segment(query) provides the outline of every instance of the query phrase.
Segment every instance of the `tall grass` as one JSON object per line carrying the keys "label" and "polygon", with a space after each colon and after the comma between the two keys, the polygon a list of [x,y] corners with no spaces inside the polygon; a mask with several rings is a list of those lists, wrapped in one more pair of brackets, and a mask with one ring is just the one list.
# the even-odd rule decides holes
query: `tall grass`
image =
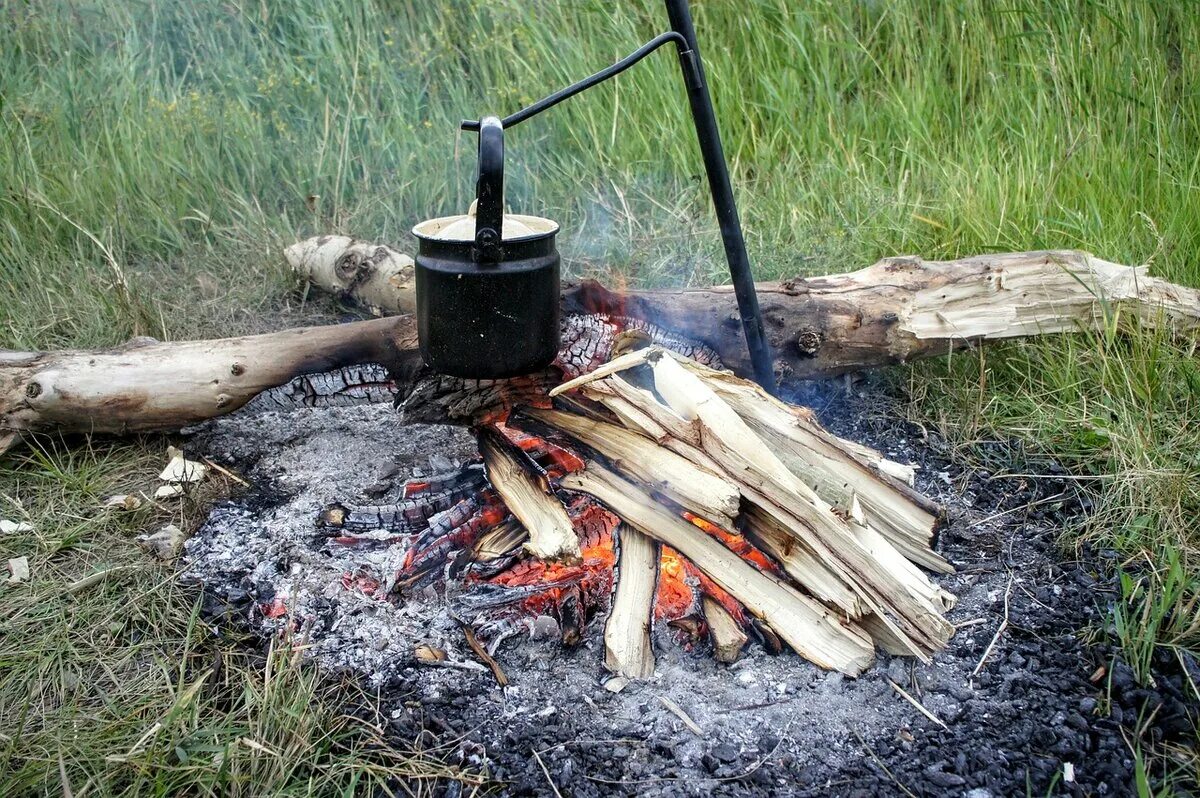
{"label": "tall grass", "polygon": [[[277,245],[298,235],[334,229],[401,243],[415,220],[463,209],[469,200],[474,138],[457,132],[457,121],[488,111],[508,112],[619,57],[666,25],[659,3],[543,0],[333,3],[316,0],[289,3],[51,2],[5,2],[0,65],[0,225],[2,329],[13,344],[113,340],[140,325],[169,336],[190,332],[207,317],[177,306],[201,267],[257,304],[280,291]],[[1200,212],[1197,84],[1200,20],[1184,3],[1112,2],[745,2],[697,2],[695,13],[757,271],[763,276],[850,268],[899,251],[940,258],[995,249],[1080,247],[1123,262],[1153,260],[1162,276],[1192,282]],[[564,222],[563,247],[578,270],[619,269],[638,282],[677,283],[719,279],[723,267],[674,57],[664,51],[625,75],[510,132],[510,203]],[[132,268],[139,313],[114,307],[104,255],[75,225],[90,232]]]}

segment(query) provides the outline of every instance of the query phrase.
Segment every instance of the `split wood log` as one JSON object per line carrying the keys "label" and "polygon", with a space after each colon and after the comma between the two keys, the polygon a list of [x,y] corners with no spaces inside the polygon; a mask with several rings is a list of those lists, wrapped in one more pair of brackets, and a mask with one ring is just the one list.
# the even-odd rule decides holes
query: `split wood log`
{"label": "split wood log", "polygon": [[819,666],[857,676],[874,660],[873,644],[865,632],[851,622],[844,622],[818,602],[729,552],[720,542],[657,503],[638,486],[625,480],[596,461],[591,461],[585,470],[569,474],[562,479],[562,487],[591,495],[620,517],[627,524],[679,552],[715,583],[743,604],[749,612],[767,624],[796,651]]}
{"label": "split wood log", "polygon": [[[732,481],[765,522],[758,531],[788,573],[800,586],[833,603],[850,619],[873,616],[885,630],[879,636],[883,645],[925,659],[945,645],[954,629],[941,614],[953,604],[953,597],[938,588],[876,529],[869,525],[857,499],[852,496],[848,506],[836,510],[784,463],[712,387],[721,374],[675,356],[657,346],[617,357],[598,379],[587,374],[560,387],[579,390],[607,407],[614,393],[642,431],[664,447]],[[918,500],[902,494],[896,499],[898,511]],[[625,378],[630,373],[653,389],[636,387]],[[863,469],[858,481],[884,478]],[[730,377],[727,392],[742,382]],[[928,528],[920,545],[928,551]]]}
{"label": "split wood log", "polygon": [[[946,561],[928,548],[939,519],[937,505],[912,488],[913,472],[910,468],[882,457],[878,452],[832,435],[818,425],[809,409],[782,403],[754,384],[706,369],[707,383],[769,447],[787,468],[831,504],[848,508],[856,501],[860,504],[868,524],[877,529],[908,558],[931,570],[947,573],[952,570]],[[684,361],[685,366],[692,368],[691,361]]]}
{"label": "split wood log", "polygon": [[529,408],[522,413],[568,435],[603,456],[615,470],[623,476],[661,493],[684,508],[721,526],[730,527],[739,511],[740,494],[732,483],[680,456],[640,434],[616,425],[577,414],[545,409]]}
{"label": "split wood log", "polygon": [[706,594],[702,600],[702,607],[714,648],[714,657],[719,663],[733,663],[738,659],[744,646],[748,641],[748,637],[734,618],[719,602]]}
{"label": "split wood log", "polygon": [[659,545],[633,527],[622,525],[617,532],[618,560],[616,575],[617,582],[604,632],[606,668],[614,674],[632,679],[643,679],[653,675],[655,662],[650,633],[659,560]]}
{"label": "split wood log", "polygon": [[486,427],[480,431],[478,441],[488,480],[529,534],[525,548],[538,559],[577,562],[581,559],[580,545],[571,520],[563,506],[557,499],[545,474],[522,452],[493,427]]}

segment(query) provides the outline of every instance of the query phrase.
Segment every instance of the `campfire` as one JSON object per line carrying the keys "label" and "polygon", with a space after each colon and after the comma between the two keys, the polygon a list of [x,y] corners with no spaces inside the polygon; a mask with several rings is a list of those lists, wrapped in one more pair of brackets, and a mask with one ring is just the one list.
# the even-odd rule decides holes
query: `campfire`
{"label": "campfire", "polygon": [[[534,404],[506,405],[477,430],[481,461],[448,473],[406,482],[401,503],[387,506],[330,505],[317,521],[332,546],[400,546],[404,552],[402,567],[370,586],[378,596],[402,603],[411,592],[454,580],[456,599],[450,609],[491,654],[508,635],[523,632],[539,617],[553,618],[562,645],[577,645],[592,627],[603,625],[606,668],[620,679],[646,678],[655,672],[650,625],[666,623],[684,645],[709,648],[720,662],[733,662],[752,638],[775,653],[788,647],[819,666],[856,676],[872,663],[875,647],[925,660],[945,645],[954,629],[942,616],[955,602],[920,569],[949,573],[951,566],[930,548],[939,509],[910,488],[911,470],[823,431],[806,410],[782,403],[749,382],[657,345],[623,353],[557,386]],[[652,335],[636,327],[612,335],[615,351],[651,342]]]}

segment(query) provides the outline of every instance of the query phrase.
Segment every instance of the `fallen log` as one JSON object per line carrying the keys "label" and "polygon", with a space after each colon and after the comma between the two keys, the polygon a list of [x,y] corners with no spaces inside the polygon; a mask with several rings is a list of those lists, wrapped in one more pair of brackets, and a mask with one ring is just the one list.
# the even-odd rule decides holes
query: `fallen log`
{"label": "fallen log", "polygon": [[[780,376],[806,379],[898,363],[963,348],[974,342],[1101,328],[1113,314],[1181,332],[1200,329],[1200,292],[1150,276],[1147,266],[1128,266],[1109,262],[1080,251],[1056,250],[990,254],[949,261],[927,261],[915,256],[890,257],[855,272],[756,284],[766,330]],[[566,314],[601,313],[644,320],[714,349],[727,367],[742,375],[752,374],[732,287],[614,291],[592,280],[565,289],[562,308]],[[347,239],[341,250],[328,236],[302,242],[289,249],[289,261],[300,276],[331,272],[342,257],[360,263],[364,252],[376,252],[377,245]],[[416,284],[408,280],[397,290],[393,304],[380,304],[384,313],[409,312]]]}
{"label": "fallen log", "polygon": [[[1077,251],[997,254],[944,262],[895,257],[849,274],[759,284],[759,295],[778,373],[785,377],[820,377],[945,353],[978,341],[1095,328],[1114,312],[1183,333],[1200,328],[1200,292],[1148,277],[1145,267],[1120,266]],[[174,429],[233,411],[263,391],[293,382],[298,404],[331,402],[368,395],[381,379],[371,371],[304,379],[308,375],[371,364],[386,366],[395,391],[408,396],[412,418],[471,420],[505,399],[512,386],[448,379],[417,381],[421,368],[412,319],[407,316],[239,338],[171,343],[138,339],[110,351],[0,352],[0,452],[30,432],[122,433]],[[610,319],[605,340],[593,338],[576,358],[568,351],[560,361],[569,368],[593,365],[597,349],[605,361],[617,328],[652,328],[659,343],[694,342],[738,375],[751,373],[731,288],[615,292],[591,281],[564,289],[563,306],[568,328],[583,314],[600,314]],[[320,284],[386,312],[407,309],[411,292],[406,282],[389,283],[407,261],[393,249],[327,236],[322,244],[303,242],[292,250],[294,264]],[[317,277],[351,254],[354,267],[371,273],[350,278],[351,288],[375,285],[380,277],[395,290],[365,295]],[[558,371],[524,378],[533,395],[559,380]]]}
{"label": "fallen log", "polygon": [[155,430],[172,430],[236,410],[266,391],[299,378],[296,389],[315,404],[369,399],[382,376],[356,367],[377,364],[402,380],[420,367],[415,325],[410,317],[392,317],[351,324],[298,328],[270,334],[214,340],[164,343],[138,338],[114,349],[97,351],[0,352],[0,453],[26,433],[49,431],[122,434]]}
{"label": "fallen log", "polygon": [[389,247],[342,236],[327,235],[310,238],[287,247],[284,252],[285,259],[297,275],[312,285],[343,300],[363,306],[376,315],[410,314],[415,312],[415,280],[413,259]]}

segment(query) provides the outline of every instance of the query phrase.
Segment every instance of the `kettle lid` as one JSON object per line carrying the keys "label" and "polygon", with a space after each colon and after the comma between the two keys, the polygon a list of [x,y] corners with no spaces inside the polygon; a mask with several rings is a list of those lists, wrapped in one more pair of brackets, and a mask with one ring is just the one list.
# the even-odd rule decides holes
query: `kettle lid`
{"label": "kettle lid", "polygon": [[[412,231],[415,236],[432,240],[456,242],[474,242],[476,227],[476,212],[477,202],[473,201],[467,213],[458,215],[430,219],[417,224]],[[506,213],[503,217],[501,237],[503,241],[514,241],[545,236],[557,232],[559,225],[551,219],[526,215]]]}

